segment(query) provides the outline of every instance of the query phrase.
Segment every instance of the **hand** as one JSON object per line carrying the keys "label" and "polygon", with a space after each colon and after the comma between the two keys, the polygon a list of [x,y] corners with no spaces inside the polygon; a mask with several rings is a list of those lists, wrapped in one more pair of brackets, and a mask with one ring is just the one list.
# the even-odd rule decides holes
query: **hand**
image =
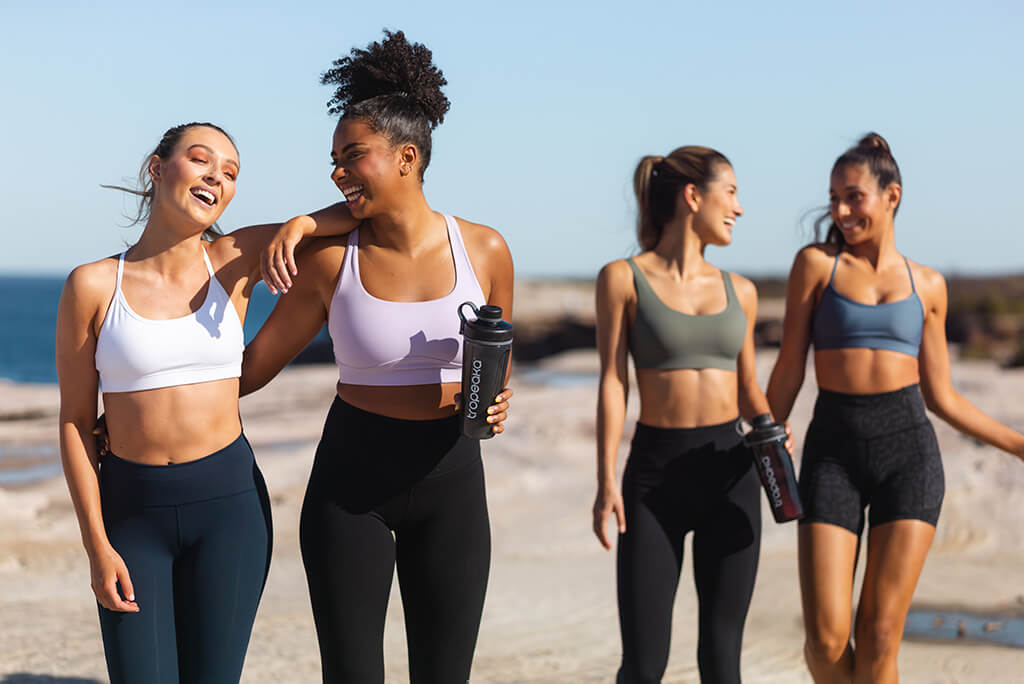
{"label": "hand", "polygon": [[271,293],[276,295],[280,292],[285,293],[292,287],[291,276],[297,275],[297,267],[295,262],[294,253],[297,246],[306,234],[308,228],[314,225],[309,217],[303,215],[291,219],[283,224],[261,253],[260,262],[261,277],[266,283]]}
{"label": "hand", "polygon": [[[504,430],[503,422],[507,419],[509,411],[509,405],[508,400],[513,395],[513,391],[506,386],[495,398],[494,402],[487,410],[488,415],[487,422],[492,423],[492,434],[501,434]],[[454,397],[456,412],[461,411],[462,405],[462,393],[457,393]]]}
{"label": "hand", "polygon": [[613,483],[610,487],[600,487],[593,507],[593,530],[602,546],[607,550],[611,550],[611,541],[606,532],[606,526],[609,515],[614,513],[619,533],[624,533],[626,529],[626,524],[624,512],[624,506],[621,494],[618,488]]}
{"label": "hand", "polygon": [[99,456],[107,455],[110,449],[109,436],[104,413],[99,416],[95,425],[91,432],[94,437],[96,450]]}
{"label": "hand", "polygon": [[787,439],[784,445],[786,449],[792,458],[794,452],[794,443],[792,430],[790,425],[788,421],[784,422],[787,438]]}
{"label": "hand", "polygon": [[98,602],[108,610],[120,612],[139,612],[139,607],[135,601],[134,592],[127,568],[122,558],[109,544],[104,550],[94,556],[90,555],[91,585]]}

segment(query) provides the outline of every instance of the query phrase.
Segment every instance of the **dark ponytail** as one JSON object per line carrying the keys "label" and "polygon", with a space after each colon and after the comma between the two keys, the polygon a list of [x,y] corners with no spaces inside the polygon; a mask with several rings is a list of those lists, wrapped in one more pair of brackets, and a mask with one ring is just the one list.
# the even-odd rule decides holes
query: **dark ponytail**
{"label": "dark ponytail", "polygon": [[[832,168],[832,174],[843,166],[865,164],[881,190],[894,183],[902,186],[901,174],[887,142],[879,133],[871,132],[861,138],[857,144],[847,150],[837,159]],[[837,244],[841,247],[845,245],[845,240],[840,229],[832,219],[830,212],[826,212],[814,222],[815,241],[819,243],[822,229],[827,225],[827,231],[823,242]],[[898,211],[898,204],[893,213]]]}
{"label": "dark ponytail", "polygon": [[634,174],[634,190],[638,204],[637,238],[643,250],[653,249],[660,239],[665,225],[674,219],[679,195],[685,186],[692,184],[703,191],[716,176],[720,165],[732,166],[723,154],[713,149],[699,146],[685,146],[676,149],[666,157],[656,156],[646,156],[641,159]]}
{"label": "dark ponytail", "polygon": [[410,143],[417,147],[420,157],[419,177],[421,181],[431,158],[431,131],[441,123],[451,104],[441,89],[448,83],[440,70],[432,64],[432,52],[422,44],[408,42],[402,31],[393,32],[386,30],[384,40],[372,43],[365,49],[352,49],[350,55],[334,61],[333,68],[322,74],[320,83],[337,87],[328,105],[329,114],[342,113],[341,119],[359,120],[367,124],[373,131],[386,137],[392,146]]}
{"label": "dark ponytail", "polygon": [[[121,186],[100,184],[104,188],[120,190],[139,197],[137,211],[134,217],[129,216],[129,226],[143,222],[149,217],[154,193],[153,183],[149,173],[150,161],[154,155],[164,161],[170,157],[180,140],[189,129],[196,127],[207,127],[222,133],[235,146],[235,141],[225,130],[214,124],[207,122],[191,122],[172,127],[166,131],[153,151],[146,155],[139,172],[137,182],[137,187],[133,189]],[[216,223],[204,231],[203,238],[212,241],[223,234]]]}

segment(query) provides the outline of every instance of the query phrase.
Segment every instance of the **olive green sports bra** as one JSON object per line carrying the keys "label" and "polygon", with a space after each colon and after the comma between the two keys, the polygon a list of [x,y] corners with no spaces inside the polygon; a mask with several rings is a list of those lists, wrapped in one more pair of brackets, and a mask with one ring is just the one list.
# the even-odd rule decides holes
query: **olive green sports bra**
{"label": "olive green sports bra", "polygon": [[727,307],[722,311],[714,314],[700,315],[686,314],[672,309],[658,298],[646,278],[631,258],[627,260],[633,272],[637,297],[636,318],[629,332],[629,348],[638,369],[705,369],[710,368],[737,371],[737,358],[745,338],[747,323],[746,316],[736,297],[729,273],[721,271],[727,299]]}

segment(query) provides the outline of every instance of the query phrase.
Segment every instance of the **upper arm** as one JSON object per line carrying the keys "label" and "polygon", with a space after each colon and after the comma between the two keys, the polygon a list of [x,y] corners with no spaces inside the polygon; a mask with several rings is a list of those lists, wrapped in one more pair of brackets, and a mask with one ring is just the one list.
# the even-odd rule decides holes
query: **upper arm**
{"label": "upper arm", "polygon": [[919,351],[919,366],[923,394],[929,405],[934,406],[944,400],[953,389],[950,377],[950,366],[945,327],[948,303],[947,287],[944,278],[931,268],[920,267],[920,274],[917,279],[918,287],[924,307],[924,319],[921,344]]}
{"label": "upper arm", "polygon": [[776,366],[783,366],[793,370],[798,368],[802,371],[811,341],[814,312],[817,302],[817,297],[822,281],[822,269],[828,265],[822,261],[827,257],[819,246],[810,246],[802,249],[795,258],[787,283],[787,288],[781,347]]}
{"label": "upper arm", "polygon": [[243,395],[261,387],[285,367],[319,332],[327,318],[327,307],[339,270],[344,247],[334,244],[313,247],[299,256],[299,267],[305,271],[306,277],[296,280],[292,289],[279,297],[270,315],[253,340],[247,345],[244,353],[241,383]]}
{"label": "upper arm", "polygon": [[319,237],[339,236],[347,234],[356,228],[361,221],[353,217],[346,202],[340,201],[309,214],[315,223],[315,227],[311,235]]}
{"label": "upper arm", "polygon": [[596,341],[599,354],[602,378],[612,374],[625,384],[627,377],[629,301],[635,296],[632,272],[628,264],[622,259],[603,266],[598,276],[595,291],[595,311]]}
{"label": "upper arm", "polygon": [[95,355],[100,316],[112,294],[115,276],[101,261],[76,268],[67,278],[58,306],[56,333],[56,367],[59,381],[61,422],[95,422],[97,411],[98,373],[95,366]]}
{"label": "upper arm", "polygon": [[463,227],[463,233],[472,262],[481,268],[476,268],[481,287],[485,289],[487,304],[502,307],[504,319],[511,321],[513,313],[514,269],[512,257],[506,242],[497,231],[490,227],[457,219]]}
{"label": "upper arm", "polygon": [[757,307],[758,303],[756,287],[750,280],[735,274],[730,274],[737,297],[746,317],[746,328],[742,347],[737,362],[738,383],[741,388],[757,384],[756,371],[756,362],[754,342],[754,330],[757,318]]}

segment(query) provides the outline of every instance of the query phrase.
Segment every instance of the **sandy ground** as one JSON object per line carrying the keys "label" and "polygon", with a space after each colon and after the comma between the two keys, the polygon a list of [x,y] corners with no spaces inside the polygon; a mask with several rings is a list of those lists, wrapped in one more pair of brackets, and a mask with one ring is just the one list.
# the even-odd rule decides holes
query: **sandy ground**
{"label": "sandy ground", "polygon": [[[484,445],[493,539],[492,571],[473,675],[473,682],[612,682],[620,651],[614,590],[614,555],[601,549],[590,531],[590,509],[594,493],[594,406],[596,355],[592,351],[564,354],[537,367],[516,369],[513,413],[506,433]],[[0,488],[0,683],[86,684],[106,681],[95,608],[88,585],[87,564],[63,480],[58,477],[28,486]],[[335,370],[331,367],[290,368],[265,389],[242,402],[243,420],[272,494],[275,531],[274,560],[243,673],[243,682],[319,682],[318,655],[297,541],[299,507],[319,432],[332,395]],[[947,495],[937,537],[915,597],[916,603],[1024,610],[1024,464],[962,437],[943,424],[936,423],[946,469]],[[775,525],[765,507],[764,539],[758,581],[748,621],[743,654],[744,681],[771,683],[809,682],[803,663],[794,524]],[[900,652],[904,682],[1024,682],[1024,650],[975,644],[905,642]],[[52,443],[55,433],[57,397],[55,387],[7,385],[0,386],[0,445]],[[999,419],[1024,430],[1024,407],[1016,400],[1024,384],[1024,373],[1001,371],[991,364],[956,362],[953,369],[954,383],[968,398]],[[673,649],[665,682],[698,682],[695,663],[695,600],[688,557],[675,608]],[[405,643],[397,588],[392,597],[385,647],[389,681],[407,681]],[[802,436],[814,401],[812,372],[794,411],[793,430]],[[620,458],[624,459],[637,407],[632,403]],[[761,352],[758,369],[765,380],[775,353]]]}

